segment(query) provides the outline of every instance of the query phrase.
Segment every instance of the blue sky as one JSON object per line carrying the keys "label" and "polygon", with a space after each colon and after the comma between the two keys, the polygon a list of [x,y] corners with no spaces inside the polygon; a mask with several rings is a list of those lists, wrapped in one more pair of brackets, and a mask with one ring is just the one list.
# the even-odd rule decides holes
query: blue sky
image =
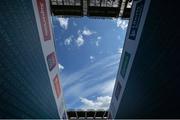
{"label": "blue sky", "polygon": [[56,50],[58,58],[59,65],[61,78],[61,82],[63,89],[66,106],[67,109],[108,109],[110,102],[113,90],[115,80],[121,55],[127,27],[128,21],[119,19],[94,19],[85,17],[75,18],[65,18],[53,17],[53,24],[55,36]]}

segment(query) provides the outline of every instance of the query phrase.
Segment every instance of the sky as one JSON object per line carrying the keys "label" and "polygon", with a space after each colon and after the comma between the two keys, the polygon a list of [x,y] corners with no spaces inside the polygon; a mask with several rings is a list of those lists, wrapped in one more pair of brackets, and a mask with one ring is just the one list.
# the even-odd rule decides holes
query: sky
{"label": "sky", "polygon": [[63,92],[66,106],[67,109],[108,109],[111,99],[115,81],[124,42],[128,21],[114,18],[112,19],[96,19],[85,17],[73,17],[67,18],[53,17],[53,25],[55,41],[55,45],[59,64],[61,80],[61,84],[63,88]]}

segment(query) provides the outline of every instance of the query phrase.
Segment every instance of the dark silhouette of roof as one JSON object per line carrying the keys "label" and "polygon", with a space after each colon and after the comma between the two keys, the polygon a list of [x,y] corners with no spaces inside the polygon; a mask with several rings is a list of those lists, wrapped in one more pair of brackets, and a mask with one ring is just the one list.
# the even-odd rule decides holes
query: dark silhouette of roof
{"label": "dark silhouette of roof", "polygon": [[68,119],[72,120],[75,119],[94,119],[98,120],[99,118],[99,120],[103,119],[106,120],[108,117],[108,111],[104,110],[85,110],[87,111],[83,110],[69,110],[67,111],[68,117]]}
{"label": "dark silhouette of roof", "polygon": [[124,0],[126,1],[120,0],[50,0],[51,7],[51,11],[53,15],[58,16],[81,16],[98,17],[116,17],[129,18],[131,9],[132,0]]}

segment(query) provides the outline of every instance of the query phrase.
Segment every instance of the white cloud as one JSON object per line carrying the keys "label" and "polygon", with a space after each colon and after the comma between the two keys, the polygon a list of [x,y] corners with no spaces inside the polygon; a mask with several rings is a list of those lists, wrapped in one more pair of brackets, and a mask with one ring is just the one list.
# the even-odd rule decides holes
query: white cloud
{"label": "white cloud", "polygon": [[[63,73],[61,74],[62,78],[62,85],[64,89],[64,94],[66,99],[73,99],[73,101],[69,102],[67,101],[69,109],[70,107],[74,105],[79,104],[79,96],[87,98],[88,96],[92,96],[97,94],[97,90],[98,92],[99,90],[98,94],[101,96],[111,96],[112,94],[112,81],[115,80],[117,69],[118,71],[118,67],[120,59],[121,54],[114,54],[116,55],[109,56],[102,59],[98,60],[93,64],[85,66],[82,69],[72,73],[67,73],[69,74]],[[109,88],[106,90],[104,89]]]}
{"label": "white cloud", "polygon": [[89,36],[97,32],[90,31],[90,30],[86,28],[85,27],[83,31],[79,30],[78,30],[77,34],[78,32],[78,37],[76,41],[78,47],[82,46],[83,45],[85,41],[83,37],[84,36]]}
{"label": "white cloud", "polygon": [[118,19],[113,17],[112,20],[115,21]]}
{"label": "white cloud", "polygon": [[58,64],[59,69],[62,70],[64,69],[64,66],[60,64]]}
{"label": "white cloud", "polygon": [[115,80],[114,78],[114,80],[110,80],[106,82],[103,84],[102,85],[100,88],[100,90],[101,90],[103,94],[108,94],[108,95],[112,94],[114,88]]}
{"label": "white cloud", "polygon": [[79,29],[77,33],[79,34],[77,35],[82,35],[82,31],[80,30]]}
{"label": "white cloud", "polygon": [[81,97],[80,99],[82,104],[83,104],[82,109],[86,109],[84,110],[91,109],[96,109],[94,110],[102,109],[107,110],[109,107],[109,105],[111,101],[111,97],[109,96],[100,96],[95,99],[97,100],[92,100],[85,98]]}
{"label": "white cloud", "polygon": [[[96,95],[97,97],[97,93],[100,96],[110,96],[112,95],[113,83],[116,78],[116,76],[118,68],[121,55],[122,54],[115,54],[101,59],[99,60],[98,58],[93,64],[85,66],[82,69],[75,72],[70,73],[66,74],[67,73],[62,72],[61,76],[62,78],[62,84],[64,91],[64,95],[66,99],[68,105],[67,108],[75,108],[79,109],[82,107],[78,107],[75,105],[80,104],[80,102],[79,98],[81,94],[81,97],[87,98],[90,96]],[[73,98],[73,101],[69,101],[67,100],[72,100]]]}
{"label": "white cloud", "polygon": [[59,17],[61,18],[57,18],[59,22],[61,27],[65,29],[69,28],[68,27],[68,24],[69,18],[63,18]]}
{"label": "white cloud", "polygon": [[95,58],[94,56],[91,56],[89,57],[91,62],[94,62]]}
{"label": "white cloud", "polygon": [[122,54],[123,48],[120,48],[117,50],[118,54]]}
{"label": "white cloud", "polygon": [[95,44],[98,48],[99,45],[99,41],[96,41]]}
{"label": "white cloud", "polygon": [[82,35],[87,36],[89,36],[97,32],[94,32],[88,29],[89,28],[84,28],[83,32],[82,30]]}
{"label": "white cloud", "polygon": [[97,39],[99,40],[103,37],[100,36],[98,36]]}
{"label": "white cloud", "polygon": [[[86,84],[86,82],[92,83],[96,83],[98,79],[99,81],[102,80],[102,81],[106,78],[108,78],[112,76],[116,75],[116,69],[118,69],[119,59],[120,61],[120,55],[118,54],[114,55],[113,55],[102,59],[98,61],[94,64],[90,66],[85,67],[80,70],[70,74],[71,75],[66,75],[62,74],[64,79],[66,79],[66,81],[63,81],[64,86],[67,86],[79,83],[79,82],[76,81],[82,81],[80,80],[84,81],[82,83]],[[94,71],[93,73],[94,69],[101,69],[99,70],[95,72]],[[88,79],[89,77],[90,81],[84,80],[87,79]],[[87,74],[87,73],[91,73],[92,74]],[[113,77],[111,80],[114,79]],[[108,74],[103,74],[106,73]]]}
{"label": "white cloud", "polygon": [[84,44],[84,40],[82,35],[79,35],[76,41],[78,47],[82,46]]}
{"label": "white cloud", "polygon": [[69,36],[71,37],[66,38],[64,42],[64,45],[70,45],[72,41],[72,37],[74,36]]}
{"label": "white cloud", "polygon": [[118,19],[117,20],[117,27],[119,27],[124,30],[126,29],[128,25],[128,21],[126,20],[121,20],[120,18]]}
{"label": "white cloud", "polygon": [[96,58],[94,56],[90,56],[91,61],[92,60]]}
{"label": "white cloud", "polygon": [[99,45],[99,41],[103,38],[100,36],[98,36],[96,41],[95,44],[98,48]]}

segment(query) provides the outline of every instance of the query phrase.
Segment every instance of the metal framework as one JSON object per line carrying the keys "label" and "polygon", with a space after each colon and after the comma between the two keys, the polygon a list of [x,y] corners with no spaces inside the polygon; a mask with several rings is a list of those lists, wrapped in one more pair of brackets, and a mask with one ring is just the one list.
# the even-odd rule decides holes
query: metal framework
{"label": "metal framework", "polygon": [[99,120],[97,119],[101,120],[104,119],[102,120],[107,120],[108,116],[108,111],[100,110],[97,111],[93,110],[86,110],[88,111],[80,110],[69,110],[68,112],[67,110],[68,118],[68,119],[72,120],[76,120],[80,119],[78,120],[82,119],[80,120],[84,119],[88,119],[89,120],[94,119]]}
{"label": "metal framework", "polygon": [[132,0],[50,0],[51,6],[51,10],[53,15],[58,16],[86,16],[103,17],[116,17],[129,18],[130,16],[131,7],[132,3]]}

